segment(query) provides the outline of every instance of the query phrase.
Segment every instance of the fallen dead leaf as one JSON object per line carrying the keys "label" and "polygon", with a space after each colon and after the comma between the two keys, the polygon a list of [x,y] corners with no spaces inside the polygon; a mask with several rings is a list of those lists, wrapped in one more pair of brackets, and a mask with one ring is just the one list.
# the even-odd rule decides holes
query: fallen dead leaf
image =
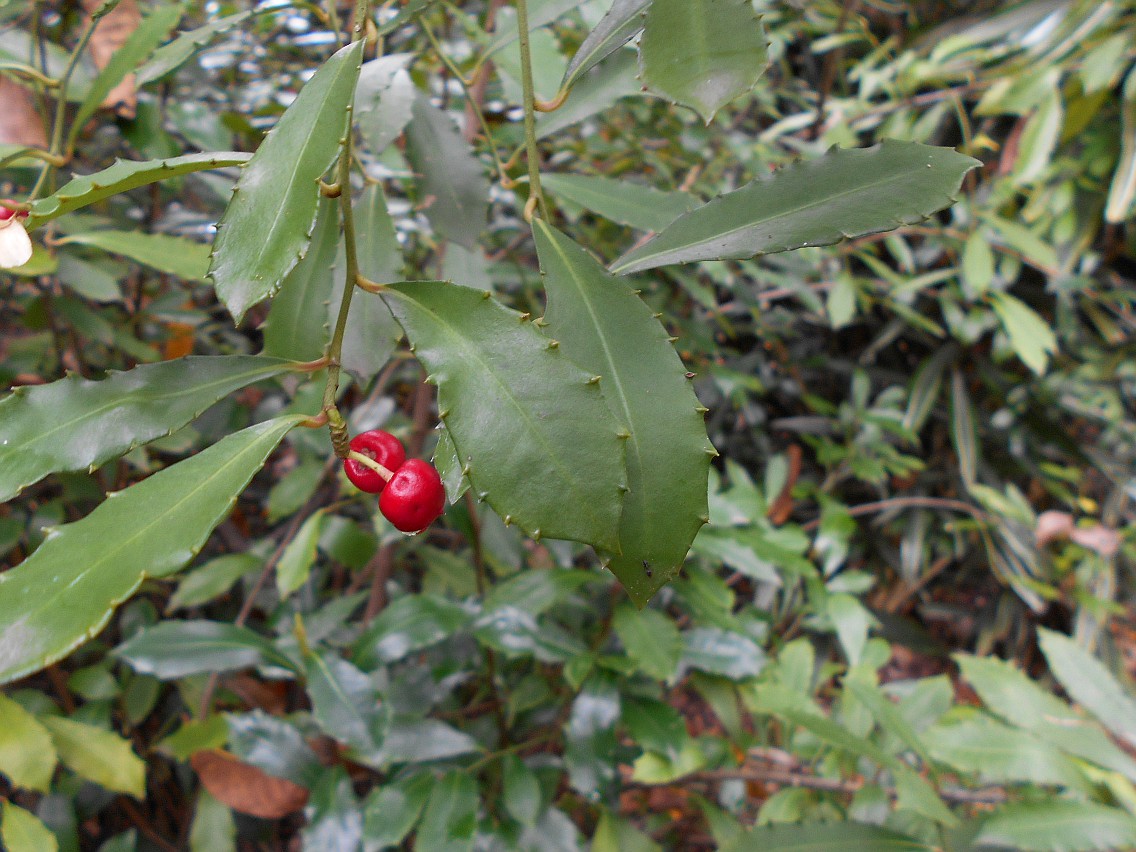
{"label": "fallen dead leaf", "polygon": [[[138,27],[141,21],[141,14],[135,0],[121,0],[118,5],[100,20],[92,35],[89,48],[92,60],[96,68],[101,71],[110,61],[115,52],[122,47]],[[112,110],[119,116],[126,119],[133,119],[136,113],[137,99],[134,74],[128,74],[107,94],[102,106]],[[82,4],[88,15],[103,4],[104,0],[83,0]]]}
{"label": "fallen dead leaf", "polygon": [[309,796],[308,790],[288,780],[270,775],[227,752],[217,749],[196,752],[190,759],[191,765],[210,794],[235,811],[266,819],[278,819],[301,810],[307,803]]}

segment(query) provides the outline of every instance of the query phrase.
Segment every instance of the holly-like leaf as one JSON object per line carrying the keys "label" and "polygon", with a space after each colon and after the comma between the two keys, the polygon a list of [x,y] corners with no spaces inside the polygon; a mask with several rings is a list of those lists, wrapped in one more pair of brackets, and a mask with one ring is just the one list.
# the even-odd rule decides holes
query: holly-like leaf
{"label": "holly-like leaf", "polygon": [[191,621],[165,621],[142,630],[114,650],[115,655],[125,660],[137,672],[152,675],[163,680],[172,680],[202,673],[211,673],[248,668],[267,663],[291,669],[292,663],[272,646],[271,642],[248,628],[221,622],[195,620]]}
{"label": "holly-like leaf", "polygon": [[57,760],[57,756],[49,733],[38,720],[20,704],[0,693],[0,773],[7,777],[13,785],[45,793],[49,792]]}
{"label": "holly-like leaf", "polygon": [[338,152],[359,70],[363,41],[345,46],[326,61],[296,97],[245,168],[218,228],[209,275],[214,281],[219,296],[238,323],[249,307],[275,294],[281,282],[307,250],[319,199],[318,183]]}
{"label": "holly-like leaf", "polygon": [[145,161],[117,161],[114,165],[94,174],[75,177],[52,195],[34,202],[25,223],[28,230],[33,230],[48,221],[117,194],[136,188],[198,171],[218,169],[245,164],[252,155],[244,152],[214,152]]}
{"label": "holly-like leaf", "polygon": [[624,274],[670,264],[706,260],[737,259],[809,246],[831,244],[841,239],[884,231],[922,220],[952,203],[966,173],[981,163],[950,148],[887,140],[867,149],[833,150],[817,159],[792,165],[718,198],[678,219],[652,240],[626,254],[612,265],[613,272]]}
{"label": "holly-like leaf", "polygon": [[123,256],[154,269],[188,280],[201,280],[205,278],[209,262],[209,246],[185,238],[163,234],[152,234],[135,231],[100,230],[86,233],[70,234],[57,240],[60,245],[76,244],[92,247]]}
{"label": "holly-like leaf", "polygon": [[264,354],[304,361],[316,360],[324,354],[328,341],[327,306],[331,300],[332,273],[340,240],[337,200],[324,198],[320,203],[309,249],[303,258],[284,279],[279,292],[273,301],[264,326]]}
{"label": "holly-like leaf", "polygon": [[547,327],[570,359],[602,378],[599,384],[619,423],[630,432],[625,451],[629,486],[619,530],[620,550],[608,565],[640,607],[679,571],[696,533],[707,520],[707,483],[710,461],[715,452],[707,437],[698,401],[685,375],[685,369],[660,322],[630,287],[612,276],[582,248],[540,220],[534,220],[534,235],[548,293]]}
{"label": "holly-like leaf", "polygon": [[571,87],[579,77],[631,40],[643,27],[643,13],[652,0],[614,0],[612,6],[582,43],[567,68],[561,87],[566,89]]}
{"label": "holly-like leaf", "polygon": [[419,92],[414,102],[411,120],[406,129],[407,155],[415,171],[419,176],[419,202],[434,229],[446,238],[472,249],[487,223],[489,183],[482,165],[447,114],[431,104],[427,96]]}
{"label": "holly-like leaf", "polygon": [[0,401],[0,501],[8,499],[52,472],[80,470],[96,466],[180,428],[227,394],[260,380],[285,372],[294,366],[291,362],[254,356],[188,357],[167,362],[140,366],[95,382],[74,375],[48,385],[20,388]]}
{"label": "holly-like leaf", "polygon": [[567,359],[556,342],[539,333],[525,315],[511,311],[484,293],[446,282],[428,281],[388,286],[383,296],[438,387],[438,407],[473,488],[508,523],[515,523],[532,536],[582,541],[614,553],[619,551],[617,531],[626,476],[619,430],[592,377]]}
{"label": "holly-like leaf", "polygon": [[680,104],[693,107],[708,124],[719,109],[754,86],[767,66],[767,40],[750,0],[653,0],[647,13],[640,51],[643,80],[649,88]]}
{"label": "holly-like leaf", "polygon": [[255,13],[251,11],[244,11],[217,19],[194,29],[182,33],[169,43],[155,50],[150,58],[137,72],[136,79],[138,87],[160,79],[178,68],[193,56],[199,48],[206,46],[216,36],[228,31]]}
{"label": "holly-like leaf", "polygon": [[58,661],[103,629],[118,604],[128,599],[146,577],[165,577],[179,570],[198,552],[215,526],[228,514],[238,495],[286,433],[304,418],[289,415],[232,434],[211,447],[114,494],[82,520],[49,531],[46,539],[24,562],[5,573],[0,588],[0,684],[19,678]]}

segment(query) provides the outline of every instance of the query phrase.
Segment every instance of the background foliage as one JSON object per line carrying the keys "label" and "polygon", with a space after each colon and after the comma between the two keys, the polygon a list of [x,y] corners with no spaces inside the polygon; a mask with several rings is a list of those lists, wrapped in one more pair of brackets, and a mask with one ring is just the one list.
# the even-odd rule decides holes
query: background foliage
{"label": "background foliage", "polygon": [[[1136,721],[1133,584],[1136,441],[1132,207],[1136,188],[1136,8],[1129,2],[911,3],[556,2],[531,3],[534,86],[544,100],[575,80],[566,103],[536,120],[552,227],[526,225],[521,78],[515,9],[499,2],[387,4],[373,18],[384,52],[353,77],[359,44],[338,54],[347,20],[303,3],[123,3],[98,27],[71,76],[67,133],[53,138],[53,99],[28,68],[59,77],[98,4],[0,2],[0,179],[5,197],[25,199],[44,165],[24,146],[76,155],[30,211],[38,248],[30,264],[0,278],[0,378],[16,391],[0,401],[0,556],[7,564],[0,615],[2,840],[9,849],[536,849],[773,848],[1114,849],[1136,846]],[[678,579],[657,593],[619,585],[584,545],[526,536],[547,519],[506,516],[495,487],[480,503],[447,441],[499,453],[500,425],[480,430],[444,401],[451,386],[420,343],[421,368],[379,296],[357,292],[344,339],[342,408],[354,431],[383,426],[441,465],[453,505],[425,536],[402,537],[340,475],[323,431],[291,428],[322,405],[322,355],[347,266],[331,200],[276,228],[241,215],[242,192],[290,192],[258,178],[251,150],[325,174],[343,134],[334,109],[355,91],[360,186],[353,203],[361,272],[372,281],[453,280],[534,318],[546,314],[540,272],[609,278],[561,232],[627,277],[676,342],[714,445],[708,516]],[[754,259],[703,260],[690,227],[647,245],[643,236],[756,177],[804,174],[830,192],[825,151],[889,140],[953,147],[981,160],[950,209],[910,192],[883,232]],[[398,318],[433,316],[515,316],[454,287],[399,285]],[[548,322],[571,349],[571,294],[549,286]],[[565,464],[576,472],[610,465],[597,430]],[[566,506],[584,505],[614,471],[600,468]],[[648,269],[661,245],[688,263]]]}

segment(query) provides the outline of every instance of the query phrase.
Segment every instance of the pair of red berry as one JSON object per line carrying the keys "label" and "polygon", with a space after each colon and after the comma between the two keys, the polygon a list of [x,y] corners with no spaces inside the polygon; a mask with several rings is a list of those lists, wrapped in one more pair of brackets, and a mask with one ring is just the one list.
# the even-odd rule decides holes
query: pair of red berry
{"label": "pair of red berry", "polygon": [[437,470],[427,462],[419,459],[406,459],[405,447],[397,437],[383,430],[371,430],[355,436],[349,444],[351,450],[373,460],[386,474],[357,460],[349,458],[344,460],[344,470],[349,480],[363,492],[380,494],[379,507],[381,513],[400,531],[416,533],[422,531],[443,513],[445,502],[445,491]]}

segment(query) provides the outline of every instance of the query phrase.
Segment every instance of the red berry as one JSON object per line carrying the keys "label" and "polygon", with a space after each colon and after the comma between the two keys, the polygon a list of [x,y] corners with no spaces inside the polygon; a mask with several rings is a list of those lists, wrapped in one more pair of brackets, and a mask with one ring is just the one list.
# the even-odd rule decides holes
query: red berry
{"label": "red berry", "polygon": [[[401,467],[405,460],[405,450],[400,440],[390,433],[383,430],[371,430],[355,436],[349,444],[351,450],[367,456],[389,470],[395,471]],[[355,460],[344,459],[344,470],[349,480],[359,489],[368,493],[381,493],[387,483],[378,472]]]}
{"label": "red berry", "polygon": [[445,505],[445,492],[440,476],[435,468],[423,460],[411,459],[398,468],[379,498],[379,510],[396,528],[404,532],[420,532],[441,515]]}
{"label": "red berry", "polygon": [[16,215],[17,211],[11,208],[0,205],[0,221],[6,221],[12,218]]}

